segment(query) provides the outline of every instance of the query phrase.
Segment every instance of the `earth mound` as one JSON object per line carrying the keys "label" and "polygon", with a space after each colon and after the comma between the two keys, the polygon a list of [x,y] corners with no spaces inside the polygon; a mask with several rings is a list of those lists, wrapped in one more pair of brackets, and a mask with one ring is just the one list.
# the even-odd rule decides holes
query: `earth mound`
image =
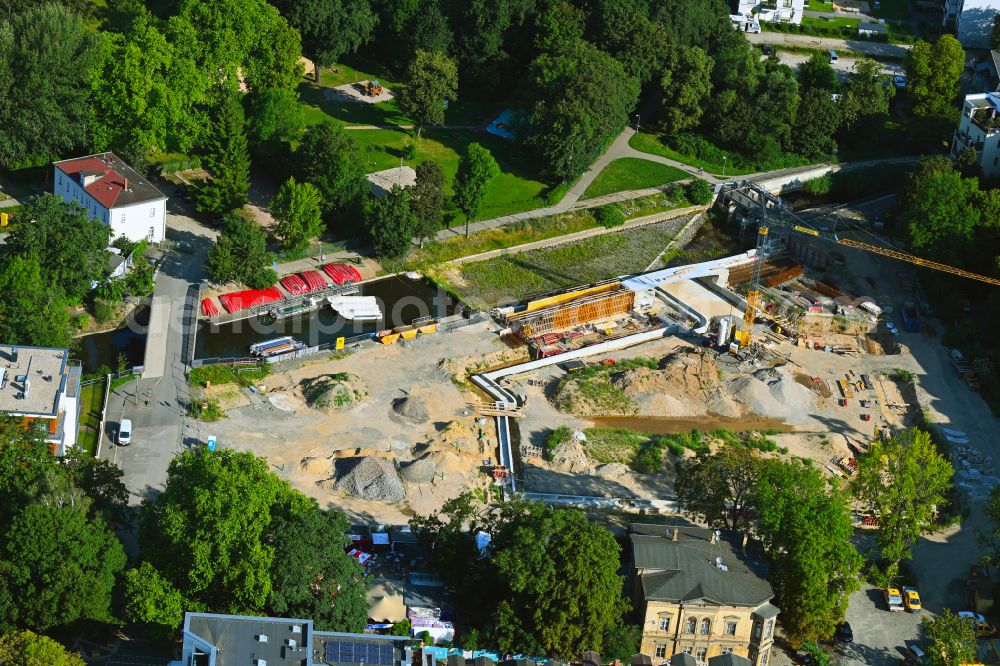
{"label": "earth mound", "polygon": [[303,398],[310,407],[328,414],[348,409],[360,403],[368,394],[368,389],[365,383],[358,376],[348,373],[335,373],[302,380],[300,387]]}
{"label": "earth mound", "polygon": [[405,488],[394,466],[391,462],[379,457],[367,456],[367,457],[340,459],[334,463],[335,474],[334,487],[338,490],[366,500],[385,502],[400,502],[406,498]]}
{"label": "earth mound", "polygon": [[424,423],[428,421],[429,415],[427,409],[422,400],[413,396],[408,396],[403,398],[399,398],[393,401],[392,410],[399,416],[416,423]]}

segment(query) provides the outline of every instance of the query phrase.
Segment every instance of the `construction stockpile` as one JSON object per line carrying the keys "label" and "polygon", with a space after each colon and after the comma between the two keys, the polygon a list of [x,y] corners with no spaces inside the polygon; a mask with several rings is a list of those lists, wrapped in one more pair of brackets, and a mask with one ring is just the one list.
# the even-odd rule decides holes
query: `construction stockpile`
{"label": "construction stockpile", "polygon": [[383,458],[372,456],[336,460],[334,467],[335,473],[333,486],[337,490],[367,500],[385,502],[400,502],[406,499],[406,491],[393,463]]}

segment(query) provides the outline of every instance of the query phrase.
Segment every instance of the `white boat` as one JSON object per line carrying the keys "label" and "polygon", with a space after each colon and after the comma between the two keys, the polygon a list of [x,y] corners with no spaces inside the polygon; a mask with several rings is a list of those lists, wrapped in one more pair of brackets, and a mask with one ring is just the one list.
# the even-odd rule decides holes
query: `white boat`
{"label": "white boat", "polygon": [[956,437],[966,437],[966,433],[962,431],[955,430],[943,427],[942,429],[945,434],[949,436]]}
{"label": "white boat", "polygon": [[376,297],[370,296],[328,296],[327,300],[333,310],[345,319],[353,321],[379,321],[384,318]]}
{"label": "white boat", "polygon": [[290,336],[285,336],[264,341],[250,345],[250,354],[256,356],[267,357],[295,350],[304,348],[305,344],[297,340]]}

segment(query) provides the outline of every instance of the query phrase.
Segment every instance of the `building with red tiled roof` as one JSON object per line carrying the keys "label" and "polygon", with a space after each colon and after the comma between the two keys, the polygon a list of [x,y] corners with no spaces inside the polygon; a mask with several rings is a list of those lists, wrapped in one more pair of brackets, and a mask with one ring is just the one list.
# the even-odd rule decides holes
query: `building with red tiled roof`
{"label": "building with red tiled roof", "polygon": [[133,241],[149,240],[156,243],[164,239],[165,229],[166,196],[155,187],[144,177],[111,152],[54,162],[53,185],[54,193],[67,201],[74,201],[82,205],[93,217],[112,227],[112,238],[124,236]]}

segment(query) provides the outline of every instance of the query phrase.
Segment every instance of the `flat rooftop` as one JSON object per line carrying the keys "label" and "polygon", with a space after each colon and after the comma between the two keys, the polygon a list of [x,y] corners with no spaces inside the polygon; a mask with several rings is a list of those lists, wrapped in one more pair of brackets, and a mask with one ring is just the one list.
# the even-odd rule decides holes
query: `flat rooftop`
{"label": "flat rooftop", "polygon": [[308,642],[311,638],[311,621],[305,620],[187,613],[185,629],[216,648],[215,666],[250,666],[261,658],[270,666],[300,666],[308,661]]}
{"label": "flat rooftop", "polygon": [[63,389],[67,367],[68,353],[66,349],[5,345],[0,345],[0,411],[35,416],[56,417],[59,397]]}

